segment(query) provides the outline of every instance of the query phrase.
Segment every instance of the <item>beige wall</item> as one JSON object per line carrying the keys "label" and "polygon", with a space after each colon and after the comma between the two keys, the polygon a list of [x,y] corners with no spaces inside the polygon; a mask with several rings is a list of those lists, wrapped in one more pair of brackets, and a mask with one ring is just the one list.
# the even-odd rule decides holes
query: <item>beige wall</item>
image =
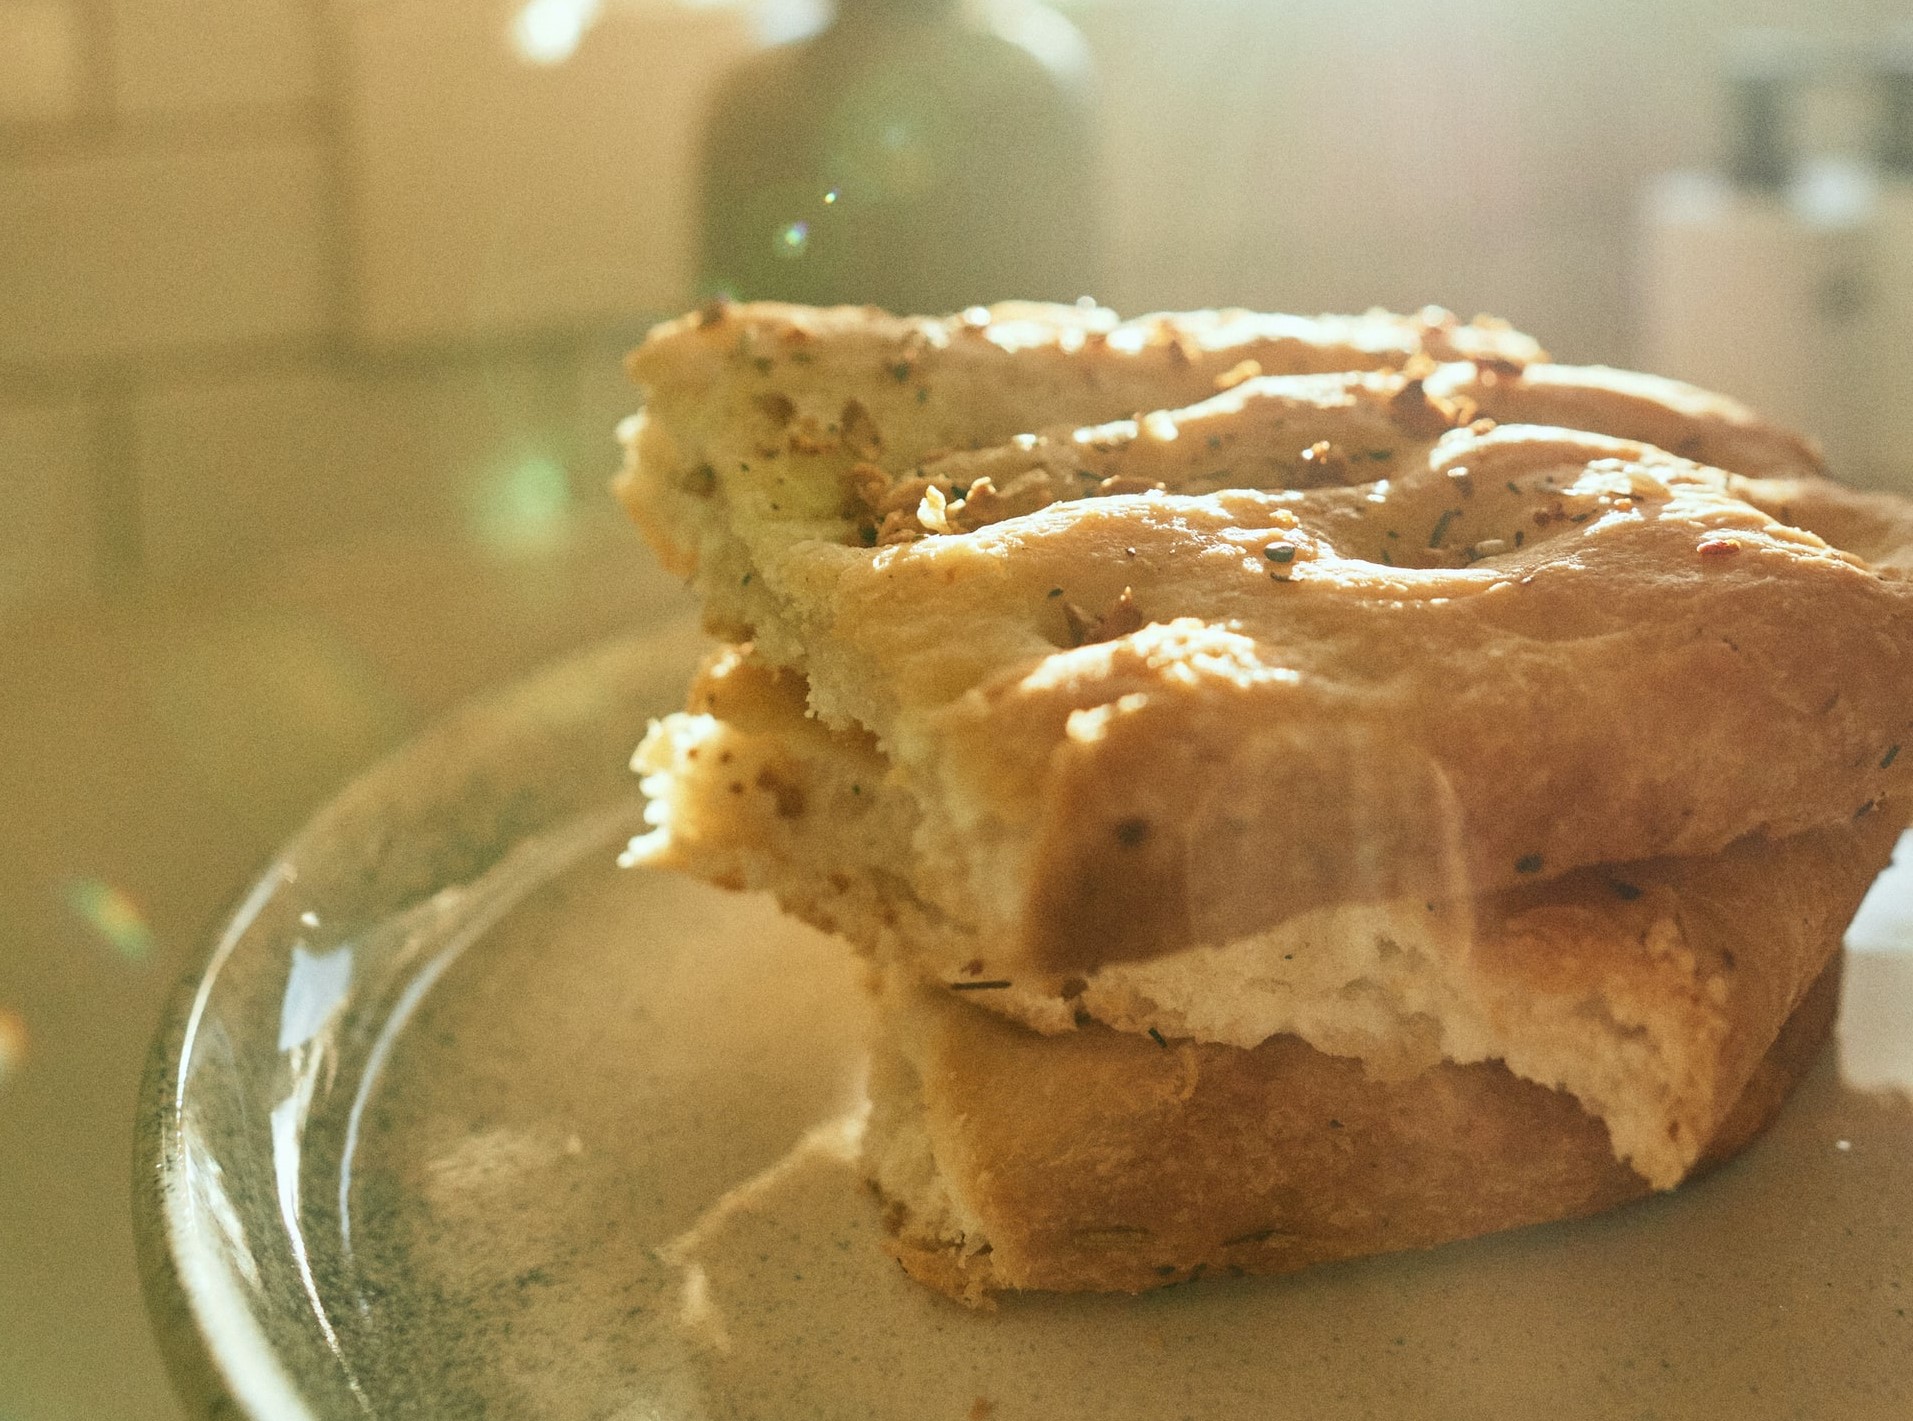
{"label": "beige wall", "polygon": [[[689,296],[689,197],[697,106],[710,78],[752,42],[747,16],[726,4],[612,0],[567,62],[539,67],[513,55],[508,0],[0,0],[0,606],[28,607],[144,577],[194,575],[395,524],[499,537],[600,501],[612,423],[629,402],[615,371],[617,350]],[[1436,301],[1511,315],[1572,358],[1626,360],[1632,346],[1631,217],[1645,175],[1711,154],[1718,38],[1731,24],[1763,21],[1873,34],[1904,8],[1883,0],[1727,4],[1724,0],[1106,0],[1072,6],[1100,66],[1114,263],[1106,299],[1124,310],[1230,301],[1304,310]]]}

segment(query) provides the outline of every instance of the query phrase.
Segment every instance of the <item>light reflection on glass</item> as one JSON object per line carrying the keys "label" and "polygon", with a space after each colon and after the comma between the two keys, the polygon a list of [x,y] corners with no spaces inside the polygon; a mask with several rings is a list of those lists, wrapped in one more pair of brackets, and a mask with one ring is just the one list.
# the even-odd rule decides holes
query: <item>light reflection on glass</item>
{"label": "light reflection on glass", "polygon": [[301,945],[293,946],[292,961],[282,1001],[278,1048],[283,1053],[308,1043],[323,1032],[343,1006],[352,984],[353,952],[349,945],[328,953],[311,953]]}
{"label": "light reflection on glass", "polygon": [[469,1198],[500,1194],[557,1165],[562,1160],[582,1153],[582,1144],[575,1135],[560,1139],[556,1134],[498,1127],[464,1137],[425,1161],[421,1191],[437,1210],[447,1214],[466,1206]]}
{"label": "light reflection on glass", "polygon": [[312,953],[295,943],[281,1010],[278,1048],[284,1054],[291,1081],[289,1092],[269,1113],[273,1164],[281,1215],[300,1280],[326,1342],[340,1366],[350,1391],[369,1414],[371,1409],[335,1332],[312,1266],[303,1226],[301,1180],[304,1136],[320,1077],[336,1069],[337,1049],[333,1028],[350,992],[354,952],[349,945],[328,953]]}
{"label": "light reflection on glass", "polygon": [[189,1117],[183,1121],[182,1136],[183,1156],[190,1193],[226,1245],[229,1259],[253,1289],[261,1287],[260,1270],[245,1234],[243,1224],[226,1188],[223,1170],[216,1155],[202,1140],[196,1121]]}
{"label": "light reflection on glass", "polygon": [[477,879],[463,887],[446,888],[374,930],[399,937],[409,949],[429,947],[436,950],[421,964],[401,950],[387,969],[417,969],[395,1001],[368,1053],[348,1113],[339,1170],[338,1209],[340,1237],[348,1265],[353,1260],[352,1189],[355,1162],[365,1114],[392,1050],[421,1002],[470,945],[487,931],[528,892],[579,861],[583,854],[601,852],[639,826],[641,811],[626,800],[521,842]]}
{"label": "light reflection on glass", "polygon": [[28,1031],[26,1021],[18,1013],[6,1008],[0,1008],[0,1086],[24,1062],[28,1045]]}
{"label": "light reflection on glass", "polygon": [[66,882],[63,895],[68,908],[123,958],[134,963],[144,962],[151,953],[153,942],[151,931],[137,905],[125,892],[101,880],[92,878],[74,878]]}
{"label": "light reflection on glass", "polygon": [[[295,1077],[294,1092],[272,1109],[270,1119],[274,1166],[281,1217],[301,1282],[328,1347],[336,1359],[351,1391],[369,1413],[370,1407],[331,1322],[310,1261],[301,1216],[300,1174],[303,1132],[316,1079],[316,1070],[303,1070]],[[308,1048],[296,1048],[295,1058]]]}
{"label": "light reflection on glass", "polygon": [[530,0],[515,15],[509,28],[509,39],[514,52],[525,62],[542,66],[555,66],[569,60],[599,16],[600,0]]}

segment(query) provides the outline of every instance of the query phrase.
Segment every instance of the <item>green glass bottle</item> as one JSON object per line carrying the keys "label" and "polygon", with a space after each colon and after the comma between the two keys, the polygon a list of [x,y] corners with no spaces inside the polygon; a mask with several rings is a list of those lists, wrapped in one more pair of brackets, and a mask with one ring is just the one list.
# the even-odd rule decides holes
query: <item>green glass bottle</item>
{"label": "green glass bottle", "polygon": [[827,304],[872,304],[903,312],[940,312],[1008,298],[1072,300],[1095,291],[1101,279],[1102,227],[1087,66],[1072,28],[1053,11],[1025,11],[1058,44],[1032,45],[952,0],[838,0],[834,18],[821,32],[756,54],[725,77],[708,117],[702,160],[700,294]]}

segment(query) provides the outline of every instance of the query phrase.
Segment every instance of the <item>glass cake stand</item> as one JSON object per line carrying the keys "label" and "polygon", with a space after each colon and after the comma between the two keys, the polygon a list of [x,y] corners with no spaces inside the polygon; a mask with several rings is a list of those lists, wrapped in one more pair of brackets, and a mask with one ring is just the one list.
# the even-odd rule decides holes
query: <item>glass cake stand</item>
{"label": "glass cake stand", "polygon": [[343,793],[267,869],[175,1001],[147,1069],[135,1167],[142,1266],[155,1325],[190,1409],[260,1418],[548,1417],[667,1421],[768,1417],[1142,1420],[1259,1416],[1874,1418],[1913,1411],[1913,875],[1890,871],[1854,927],[1841,1033],[1768,1136],[1726,1169],[1681,1191],[1602,1217],[1266,1280],[1208,1281],[1135,1298],[1025,1297],[972,1313],[910,1282],[881,1251],[878,1212],[853,1163],[864,1054],[859,972],[847,948],[781,919],[767,902],[615,863],[642,807],[626,763],[649,718],[678,705],[698,641],[684,630],[604,646],[455,716]]}

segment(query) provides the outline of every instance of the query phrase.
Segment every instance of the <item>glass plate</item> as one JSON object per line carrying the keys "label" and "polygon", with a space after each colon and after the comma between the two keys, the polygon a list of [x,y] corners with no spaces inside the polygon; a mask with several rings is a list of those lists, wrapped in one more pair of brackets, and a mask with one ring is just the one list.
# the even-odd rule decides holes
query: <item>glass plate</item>
{"label": "glass plate", "polygon": [[317,817],[261,878],[176,1004],[148,1068],[137,1162],[140,1243],[150,1305],[183,1395],[203,1412],[269,1418],[468,1416],[697,1421],[752,1417],[1153,1420],[1250,1416],[1865,1417],[1913,1415],[1913,897],[1896,870],[1856,924],[1841,1035],[1766,1140],[1699,1185],[1603,1217],[1264,1281],[1208,1281],[1132,1299],[1034,1297],[971,1313],[913,1284],[880,1252],[878,1211],[852,1163],[862,1055],[858,971],[845,948],[782,920],[766,902],[614,865],[641,809],[625,763],[648,718],[676,705],[698,646],[688,629],[607,646],[456,717],[366,777]]}

